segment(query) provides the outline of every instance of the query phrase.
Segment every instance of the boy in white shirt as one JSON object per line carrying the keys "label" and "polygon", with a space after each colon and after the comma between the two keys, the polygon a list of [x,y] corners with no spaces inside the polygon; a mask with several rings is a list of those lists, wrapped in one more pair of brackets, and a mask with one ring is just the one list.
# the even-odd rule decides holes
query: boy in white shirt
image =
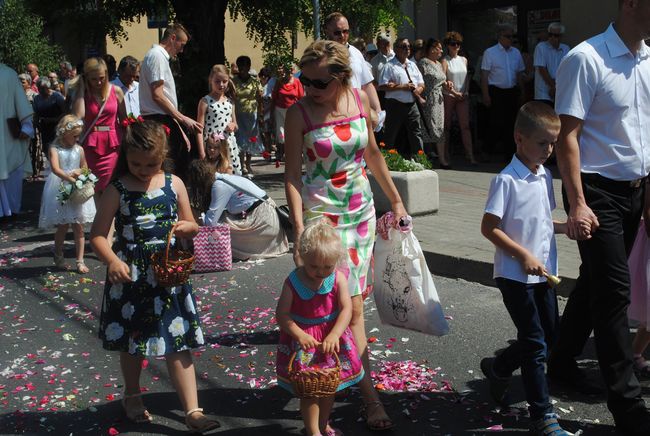
{"label": "boy in white shirt", "polygon": [[557,274],[557,255],[554,233],[566,233],[566,223],[553,221],[552,214],[555,204],[551,174],[542,166],[552,152],[560,131],[560,119],[552,108],[540,102],[530,102],[520,108],[514,125],[514,137],[517,148],[510,164],[492,180],[481,226],[481,233],[496,246],[494,262],[494,276],[506,307],[517,329],[517,340],[496,357],[484,358],[481,362],[481,369],[490,383],[490,393],[496,402],[503,403],[512,373],[520,367],[531,420],[532,434],[561,436],[572,435],[560,427],[550,401],[545,372],[547,354],[556,337],[559,321],[556,293],[548,284],[546,277]]}

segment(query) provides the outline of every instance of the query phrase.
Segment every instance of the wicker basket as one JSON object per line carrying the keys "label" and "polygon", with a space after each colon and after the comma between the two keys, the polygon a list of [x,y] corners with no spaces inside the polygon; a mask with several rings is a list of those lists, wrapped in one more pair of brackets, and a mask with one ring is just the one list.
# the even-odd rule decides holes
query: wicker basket
{"label": "wicker basket", "polygon": [[291,357],[288,369],[289,376],[296,396],[300,398],[319,398],[331,396],[335,394],[340,383],[340,373],[341,367],[339,358],[337,353],[333,353],[336,360],[336,366],[330,368],[294,370],[293,364],[297,354],[294,352]]}
{"label": "wicker basket", "polygon": [[168,234],[166,250],[151,254],[152,267],[155,277],[159,285],[164,287],[181,285],[187,282],[189,278],[195,258],[191,253],[182,250],[174,249],[170,249],[171,239],[178,224],[174,224]]}
{"label": "wicker basket", "polygon": [[74,188],[70,194],[69,201],[70,203],[79,205],[84,203],[93,197],[95,192],[93,183],[84,183],[81,188]]}

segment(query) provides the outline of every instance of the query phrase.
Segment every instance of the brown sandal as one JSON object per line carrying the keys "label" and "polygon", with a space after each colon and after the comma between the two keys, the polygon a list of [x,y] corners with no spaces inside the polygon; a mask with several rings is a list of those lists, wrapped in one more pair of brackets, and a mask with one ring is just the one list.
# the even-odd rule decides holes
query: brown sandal
{"label": "brown sandal", "polygon": [[[209,431],[219,428],[221,425],[217,420],[211,419],[204,415],[202,408],[195,408],[186,412],[185,422],[187,427],[190,432],[195,433],[203,434]],[[201,413],[201,417],[195,420],[199,424],[194,424],[190,423],[190,416],[195,413]]]}
{"label": "brown sandal", "polygon": [[[372,431],[386,431],[392,429],[394,426],[394,424],[390,418],[386,413],[384,408],[384,414],[386,417],[370,419],[368,411],[371,408],[375,408],[380,407],[383,409],[383,405],[381,401],[370,401],[362,405],[360,410],[360,414],[366,422],[368,429]],[[380,425],[380,423],[384,423],[386,425]]]}
{"label": "brown sandal", "polygon": [[122,400],[122,406],[126,416],[128,420],[132,422],[137,424],[150,423],[153,421],[153,417],[150,414],[146,408],[142,403],[137,407],[127,407],[127,400],[136,398],[141,397],[142,393],[138,393],[134,394],[125,394]]}

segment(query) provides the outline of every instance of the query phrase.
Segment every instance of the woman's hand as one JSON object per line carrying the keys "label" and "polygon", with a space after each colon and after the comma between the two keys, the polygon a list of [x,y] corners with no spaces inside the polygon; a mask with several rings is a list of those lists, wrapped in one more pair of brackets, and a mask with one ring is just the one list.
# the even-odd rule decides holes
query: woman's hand
{"label": "woman's hand", "polygon": [[132,281],[129,267],[126,263],[118,259],[116,259],[108,264],[108,278],[111,283],[115,284],[120,283],[124,283]]}
{"label": "woman's hand", "polygon": [[314,337],[308,334],[303,332],[302,336],[298,338],[298,342],[303,350],[305,351],[309,351],[311,349],[317,348],[320,344]]}
{"label": "woman's hand", "polygon": [[394,228],[399,228],[400,226],[400,221],[408,216],[408,214],[404,207],[402,201],[395,203],[392,206],[392,210],[394,218],[393,225]]}
{"label": "woman's hand", "polygon": [[330,354],[334,352],[340,352],[340,347],[339,338],[337,335],[330,333],[325,338],[321,344],[321,351],[326,354]]}
{"label": "woman's hand", "polygon": [[196,223],[189,221],[183,220],[179,220],[176,225],[174,232],[175,235],[184,238],[188,239],[192,238],[196,235],[198,231],[198,227]]}

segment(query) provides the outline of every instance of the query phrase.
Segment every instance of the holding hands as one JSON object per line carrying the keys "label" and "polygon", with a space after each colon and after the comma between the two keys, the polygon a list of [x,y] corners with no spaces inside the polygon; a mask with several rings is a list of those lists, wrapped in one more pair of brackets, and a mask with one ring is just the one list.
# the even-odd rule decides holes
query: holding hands
{"label": "holding hands", "polygon": [[583,204],[584,205],[579,205],[571,210],[567,220],[567,235],[570,239],[579,240],[585,240],[590,239],[592,234],[598,229],[599,225],[597,217],[589,207]]}

